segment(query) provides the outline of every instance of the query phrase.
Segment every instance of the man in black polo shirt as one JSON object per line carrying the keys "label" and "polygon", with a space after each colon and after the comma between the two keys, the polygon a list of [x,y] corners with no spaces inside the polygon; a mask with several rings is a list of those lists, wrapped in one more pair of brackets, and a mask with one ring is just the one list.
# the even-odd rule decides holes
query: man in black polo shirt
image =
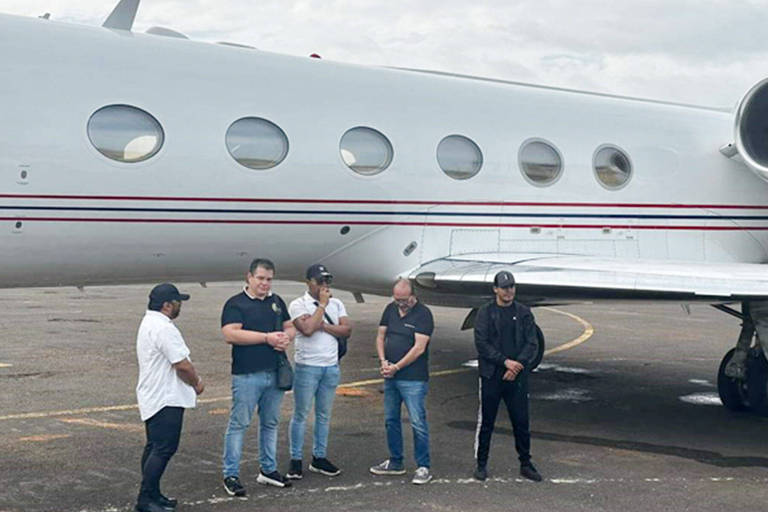
{"label": "man in black polo shirt", "polygon": [[507,271],[499,271],[494,278],[494,299],[479,309],[475,322],[474,338],[478,354],[480,397],[480,406],[475,444],[476,469],[473,476],[481,481],[487,478],[487,463],[491,438],[500,401],[504,400],[513,428],[516,449],[520,463],[520,475],[534,481],[541,481],[541,477],[531,462],[528,399],[528,377],[531,365],[538,353],[538,342],[534,317],[529,308],[515,301],[515,283],[513,275]]}
{"label": "man in black polo shirt", "polygon": [[224,305],[221,322],[225,341],[232,346],[232,406],[224,443],[223,466],[224,486],[227,493],[233,496],[245,496],[246,490],[239,480],[239,469],[244,436],[257,406],[260,423],[259,442],[260,472],[257,478],[258,483],[280,487],[290,487],[290,482],[277,471],[276,455],[278,423],[283,392],[276,386],[276,369],[279,352],[284,352],[295,335],[285,303],[279,296],[270,292],[275,269],[272,262],[266,259],[254,259],[246,276],[246,285],[242,292],[230,298]]}
{"label": "man in black polo shirt", "polygon": [[371,473],[379,475],[405,475],[403,460],[403,445],[401,423],[401,404],[405,402],[414,436],[414,453],[417,465],[417,469],[412,480],[413,484],[426,484],[433,478],[430,472],[429,429],[426,414],[425,400],[428,389],[428,344],[434,328],[433,318],[430,310],[415,299],[410,281],[403,279],[396,281],[393,291],[393,301],[384,309],[377,335],[376,346],[381,365],[380,373],[385,379],[385,422],[390,458],[370,469]]}

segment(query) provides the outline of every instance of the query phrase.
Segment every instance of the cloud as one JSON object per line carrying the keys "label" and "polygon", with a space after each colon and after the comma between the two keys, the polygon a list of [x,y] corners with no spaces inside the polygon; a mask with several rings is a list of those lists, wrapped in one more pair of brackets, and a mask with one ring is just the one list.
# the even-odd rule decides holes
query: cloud
{"label": "cloud", "polygon": [[[519,0],[512,2],[497,0],[432,0],[408,1],[339,0],[143,0],[134,28],[141,31],[156,25],[179,30],[194,39],[240,42],[271,51],[298,55],[321,54],[324,58],[362,64],[424,68],[597,91],[719,106],[731,106],[753,83],[768,75],[768,45],[764,45],[763,34],[768,16],[768,0],[710,1],[676,0],[614,1]],[[34,15],[49,11],[55,20],[99,24],[114,5],[105,0],[0,0],[0,12]]]}

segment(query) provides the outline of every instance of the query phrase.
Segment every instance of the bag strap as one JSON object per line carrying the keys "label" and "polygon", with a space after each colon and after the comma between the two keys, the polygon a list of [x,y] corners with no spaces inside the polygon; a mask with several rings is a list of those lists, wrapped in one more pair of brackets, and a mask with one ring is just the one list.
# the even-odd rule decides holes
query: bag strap
{"label": "bag strap", "polygon": [[[324,310],[324,316],[327,321],[332,325],[336,325],[331,318],[325,309]],[[319,303],[316,301],[314,301],[314,305],[317,307],[319,307]]]}

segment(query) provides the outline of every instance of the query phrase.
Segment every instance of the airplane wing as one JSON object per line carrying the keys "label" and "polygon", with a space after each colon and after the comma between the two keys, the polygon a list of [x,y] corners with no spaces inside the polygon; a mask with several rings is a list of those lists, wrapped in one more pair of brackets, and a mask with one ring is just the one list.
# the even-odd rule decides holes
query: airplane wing
{"label": "airplane wing", "polygon": [[571,255],[503,253],[495,252],[446,257],[429,262],[411,271],[408,277],[415,283],[420,295],[428,302],[447,305],[464,306],[481,303],[489,297],[494,275],[504,269],[511,271],[516,278],[518,299],[527,304],[544,304],[603,299],[654,300],[671,300],[685,302],[731,302],[745,299],[768,298],[768,264],[686,262],[682,261],[626,259]]}

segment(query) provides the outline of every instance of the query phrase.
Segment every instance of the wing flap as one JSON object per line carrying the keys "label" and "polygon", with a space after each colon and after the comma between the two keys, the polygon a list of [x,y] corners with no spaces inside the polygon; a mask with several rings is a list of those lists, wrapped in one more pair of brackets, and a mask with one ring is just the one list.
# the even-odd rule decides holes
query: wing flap
{"label": "wing flap", "polygon": [[768,298],[768,264],[682,262],[662,260],[637,260],[569,255],[496,253],[480,253],[439,259],[426,264],[412,271],[409,276],[422,292],[446,297],[463,293],[489,295],[494,274],[503,269],[510,270],[516,277],[518,297],[530,303],[564,300],[620,299],[714,301],[727,301],[762,298]]}

